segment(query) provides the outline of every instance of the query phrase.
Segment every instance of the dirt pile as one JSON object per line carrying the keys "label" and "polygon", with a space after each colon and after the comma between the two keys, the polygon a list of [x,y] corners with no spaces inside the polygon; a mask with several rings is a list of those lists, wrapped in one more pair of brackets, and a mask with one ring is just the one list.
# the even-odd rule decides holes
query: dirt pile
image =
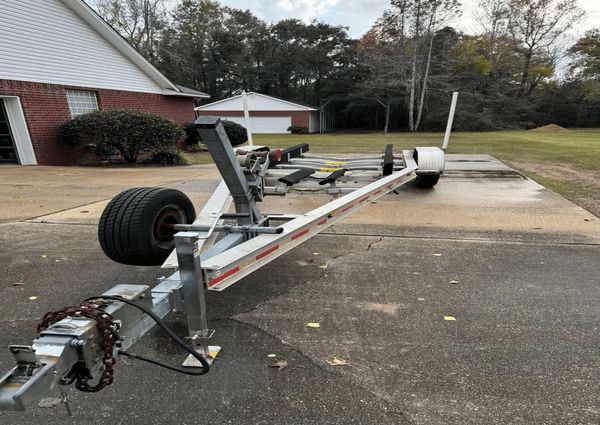
{"label": "dirt pile", "polygon": [[528,131],[541,132],[557,132],[570,131],[567,129],[562,127],[555,124],[549,124],[549,125],[538,127]]}

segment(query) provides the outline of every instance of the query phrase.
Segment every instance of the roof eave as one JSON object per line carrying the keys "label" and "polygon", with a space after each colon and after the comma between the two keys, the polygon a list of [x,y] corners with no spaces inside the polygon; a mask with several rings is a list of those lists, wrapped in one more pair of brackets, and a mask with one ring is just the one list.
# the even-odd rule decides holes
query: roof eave
{"label": "roof eave", "polygon": [[[313,108],[293,102],[262,94],[254,92],[247,92],[247,94],[253,94],[259,96],[264,97],[288,104],[303,108],[304,111],[309,111],[311,112],[320,110],[317,108]],[[199,106],[193,109],[197,111],[202,110],[208,107],[211,107],[217,104],[223,103],[227,101],[241,97],[243,95],[239,95],[233,96],[228,98],[219,100],[208,104]]]}
{"label": "roof eave", "polygon": [[162,94],[166,96],[188,97],[193,98],[210,98],[210,95],[203,93],[194,93],[176,92],[172,90],[167,89],[162,91]]}

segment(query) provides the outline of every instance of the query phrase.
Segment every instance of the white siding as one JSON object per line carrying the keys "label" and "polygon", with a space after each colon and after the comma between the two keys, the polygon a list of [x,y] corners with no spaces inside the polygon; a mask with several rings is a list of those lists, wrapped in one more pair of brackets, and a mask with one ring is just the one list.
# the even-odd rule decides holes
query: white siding
{"label": "white siding", "polygon": [[[301,111],[312,110],[312,108],[263,95],[255,93],[248,93],[247,97],[248,101],[248,109],[251,111]],[[240,95],[196,108],[197,110],[208,111],[243,111],[243,105],[241,95]]]}
{"label": "white siding", "polygon": [[48,83],[143,92],[162,93],[162,88],[143,72],[60,0],[0,0],[0,79],[42,82]]}
{"label": "white siding", "polygon": [[[289,133],[287,129],[291,126],[291,116],[287,116],[283,117],[250,117],[250,129],[253,134],[258,134],[262,133],[271,134],[284,134]],[[246,121],[244,117],[231,117],[227,116],[225,117],[221,117],[222,120],[227,120],[232,121],[246,127]]]}

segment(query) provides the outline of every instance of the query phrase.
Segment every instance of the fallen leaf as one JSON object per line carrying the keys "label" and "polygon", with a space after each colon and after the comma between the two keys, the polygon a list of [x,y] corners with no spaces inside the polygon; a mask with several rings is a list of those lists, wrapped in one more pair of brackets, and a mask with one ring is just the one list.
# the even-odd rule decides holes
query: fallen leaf
{"label": "fallen leaf", "polygon": [[36,296],[33,296],[29,297],[29,300],[36,300],[39,298]]}
{"label": "fallen leaf", "polygon": [[275,358],[276,356],[276,354],[271,353],[266,355],[268,356],[266,357],[271,358]]}
{"label": "fallen leaf", "polygon": [[330,359],[326,359],[326,361],[329,365],[334,366],[338,366],[349,365],[349,364],[348,360],[340,359],[336,357],[331,357]]}
{"label": "fallen leaf", "polygon": [[61,404],[63,401],[61,398],[51,397],[47,398],[42,398],[38,405],[41,408],[50,408],[55,407]]}
{"label": "fallen leaf", "polygon": [[456,321],[456,318],[452,316],[444,316],[444,320],[447,321]]}
{"label": "fallen leaf", "polygon": [[288,367],[288,362],[284,360],[279,360],[267,366],[273,368],[278,368],[276,369],[281,370],[287,367]]}
{"label": "fallen leaf", "polygon": [[307,322],[307,327],[314,328],[320,328],[320,323],[314,322],[309,322],[308,324]]}
{"label": "fallen leaf", "polygon": [[459,282],[455,280],[452,280],[448,283],[453,284],[458,284]]}

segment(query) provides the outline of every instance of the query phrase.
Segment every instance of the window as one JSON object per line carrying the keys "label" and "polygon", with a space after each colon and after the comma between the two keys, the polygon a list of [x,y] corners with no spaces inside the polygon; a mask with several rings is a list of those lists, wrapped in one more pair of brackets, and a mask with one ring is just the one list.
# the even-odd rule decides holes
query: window
{"label": "window", "polygon": [[83,91],[67,90],[67,99],[72,119],[73,118],[80,115],[93,111],[98,110],[98,104],[97,100],[96,93],[91,91]]}

